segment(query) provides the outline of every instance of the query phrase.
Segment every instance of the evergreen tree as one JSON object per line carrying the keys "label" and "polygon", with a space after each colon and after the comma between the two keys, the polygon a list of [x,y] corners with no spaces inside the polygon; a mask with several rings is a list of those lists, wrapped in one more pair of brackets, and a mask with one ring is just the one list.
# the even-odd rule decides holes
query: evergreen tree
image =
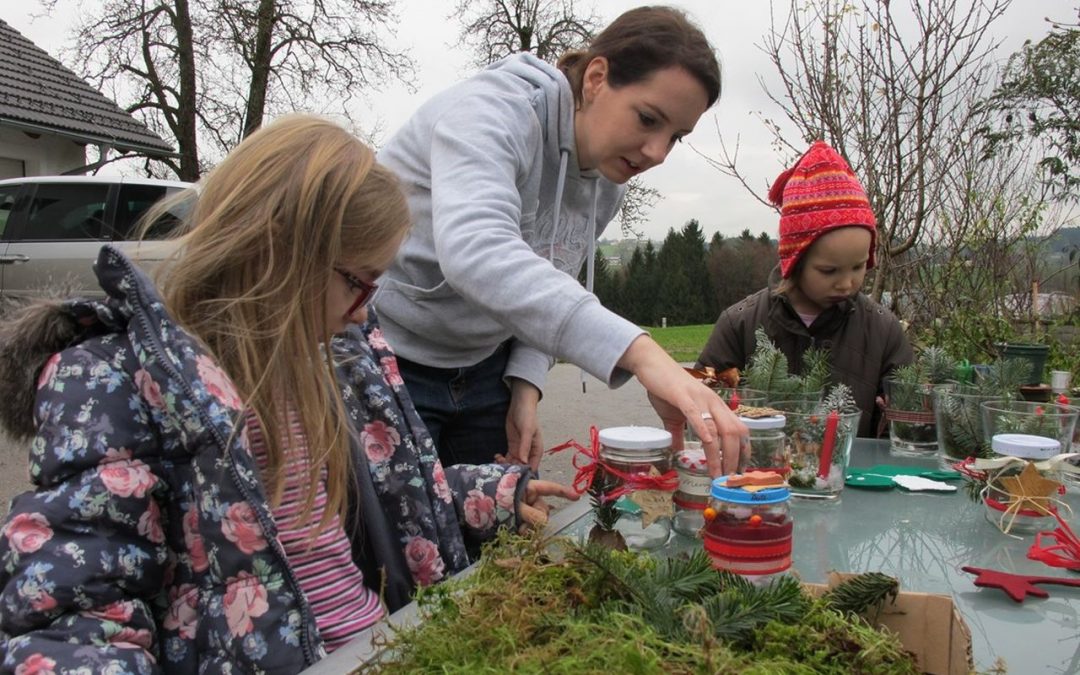
{"label": "evergreen tree", "polygon": [[723,235],[716,231],[710,241],[709,246],[708,253],[712,254],[711,253],[721,248],[724,244],[724,240]]}

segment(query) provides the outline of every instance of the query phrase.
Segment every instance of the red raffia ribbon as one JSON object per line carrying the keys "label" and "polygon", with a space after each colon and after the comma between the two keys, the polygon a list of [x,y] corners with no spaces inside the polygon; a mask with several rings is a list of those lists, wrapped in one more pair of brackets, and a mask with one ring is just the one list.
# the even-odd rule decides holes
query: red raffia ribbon
{"label": "red raffia ribbon", "polygon": [[825,428],[819,460],[818,477],[825,479],[829,477],[831,469],[833,452],[836,440],[839,419],[839,415],[836,410],[832,410],[827,415]]}
{"label": "red raffia ribbon", "polygon": [[985,482],[988,478],[988,472],[974,468],[975,457],[969,456],[963,460],[952,463],[952,468],[958,472],[978,482]]}
{"label": "red raffia ribbon", "polygon": [[[1074,571],[1080,571],[1080,539],[1056,510],[1052,513],[1060,525],[1053,532],[1041,532],[1036,534],[1035,541],[1030,547],[1027,555],[1029,559],[1040,561],[1050,566],[1064,568]],[[1043,541],[1044,536],[1057,542],[1056,544],[1044,546]]]}
{"label": "red raffia ribbon", "polygon": [[[674,492],[678,487],[678,474],[672,469],[661,475],[650,475],[643,472],[631,473],[621,471],[612,467],[600,459],[599,432],[593,425],[590,429],[590,447],[584,447],[572,439],[548,450],[549,455],[568,449],[574,449],[576,453],[571,462],[577,472],[571,485],[578,494],[583,494],[591,487],[598,469],[602,468],[622,481],[621,485],[601,497],[602,502],[612,501],[626,494],[641,490],[655,490]],[[582,458],[587,462],[579,463]]]}

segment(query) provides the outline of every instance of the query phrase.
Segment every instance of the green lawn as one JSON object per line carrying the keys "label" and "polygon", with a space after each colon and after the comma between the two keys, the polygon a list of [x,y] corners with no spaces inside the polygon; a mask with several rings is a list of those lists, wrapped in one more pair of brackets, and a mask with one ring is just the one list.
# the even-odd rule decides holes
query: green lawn
{"label": "green lawn", "polygon": [[679,326],[664,328],[643,326],[660,345],[677,361],[694,363],[705,344],[712,330],[713,324],[695,325]]}

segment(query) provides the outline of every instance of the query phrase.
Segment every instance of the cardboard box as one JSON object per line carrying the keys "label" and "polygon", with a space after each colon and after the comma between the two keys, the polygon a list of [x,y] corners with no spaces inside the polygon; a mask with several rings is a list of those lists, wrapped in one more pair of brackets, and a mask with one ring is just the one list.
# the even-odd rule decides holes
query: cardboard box
{"label": "cardboard box", "polygon": [[[970,630],[956,608],[951,596],[907,591],[901,590],[895,602],[884,607],[878,617],[878,624],[898,634],[904,647],[914,654],[919,668],[930,675],[966,675],[973,671],[972,651]],[[838,584],[851,575],[832,572],[829,576],[827,584],[803,584],[812,594],[819,595]]]}

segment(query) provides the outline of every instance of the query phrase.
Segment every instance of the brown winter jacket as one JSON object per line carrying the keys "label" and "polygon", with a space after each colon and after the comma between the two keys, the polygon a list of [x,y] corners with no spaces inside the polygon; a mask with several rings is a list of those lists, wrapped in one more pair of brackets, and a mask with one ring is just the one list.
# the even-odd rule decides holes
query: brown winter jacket
{"label": "brown winter jacket", "polygon": [[853,299],[824,311],[809,327],[805,326],[786,297],[774,293],[772,288],[764,288],[723,311],[715,324],[711,335],[698,359],[696,367],[711,366],[719,370],[734,367],[744,370],[756,347],[755,329],[763,325],[770,339],[787,356],[790,372],[799,373],[803,369],[802,356],[806,349],[815,345],[828,350],[832,381],[845,383],[852,388],[855,399],[863,414],[860,420],[858,436],[875,436],[880,415],[874,399],[881,393],[883,378],[896,367],[913,362],[913,352],[899,322],[891,312],[861,293]]}

